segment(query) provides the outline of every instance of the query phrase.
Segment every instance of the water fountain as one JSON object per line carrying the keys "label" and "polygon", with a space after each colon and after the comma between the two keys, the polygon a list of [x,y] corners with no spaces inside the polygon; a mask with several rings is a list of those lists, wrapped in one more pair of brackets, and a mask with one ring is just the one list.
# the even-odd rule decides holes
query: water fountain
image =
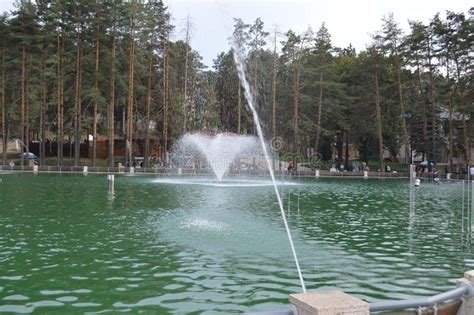
{"label": "water fountain", "polygon": [[219,133],[214,135],[201,133],[187,133],[178,142],[176,151],[183,155],[187,154],[191,154],[193,158],[201,156],[205,162],[209,164],[217,180],[221,182],[224,176],[229,170],[231,166],[238,158],[243,157],[255,156],[260,150],[258,139],[254,136],[240,135],[232,133]]}

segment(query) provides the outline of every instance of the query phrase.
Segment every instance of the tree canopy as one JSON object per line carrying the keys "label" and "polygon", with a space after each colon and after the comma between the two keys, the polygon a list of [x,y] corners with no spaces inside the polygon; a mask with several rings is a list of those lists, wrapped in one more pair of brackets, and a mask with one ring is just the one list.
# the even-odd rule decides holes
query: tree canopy
{"label": "tree canopy", "polygon": [[[96,141],[102,137],[109,142],[108,159],[111,166],[114,162],[114,141],[124,141],[124,161],[131,160],[138,144],[143,143],[146,165],[154,148],[161,147],[163,160],[176,140],[186,132],[197,130],[255,133],[252,117],[246,107],[231,50],[218,53],[210,70],[203,64],[199,53],[190,46],[191,23],[188,19],[184,38],[176,38],[177,27],[171,24],[169,10],[161,0],[137,1],[102,1],[26,0],[17,2],[15,10],[0,16],[1,77],[1,114],[3,151],[2,158],[6,165],[8,139],[21,139],[27,151],[31,142],[40,142],[40,163],[46,164],[47,142],[52,140],[59,148],[74,145],[74,165],[80,165],[79,145],[92,135],[93,166],[97,157]],[[382,17],[380,26],[365,50],[358,52],[352,47],[334,47],[330,32],[323,21],[315,32],[310,27],[304,32],[269,30],[259,17],[254,21],[234,20],[233,38],[244,47],[249,79],[267,138],[278,137],[284,141],[284,150],[309,156],[316,153],[329,160],[335,151],[337,164],[347,163],[348,147],[357,148],[361,160],[378,159],[383,168],[383,155],[388,152],[392,160],[404,159],[407,163],[415,151],[422,159],[470,162],[471,117],[473,110],[473,70],[474,8],[467,13],[446,12],[445,19],[437,13],[428,24],[410,20],[410,31],[405,35],[391,13]],[[57,149],[57,165],[64,164],[63,149]]]}

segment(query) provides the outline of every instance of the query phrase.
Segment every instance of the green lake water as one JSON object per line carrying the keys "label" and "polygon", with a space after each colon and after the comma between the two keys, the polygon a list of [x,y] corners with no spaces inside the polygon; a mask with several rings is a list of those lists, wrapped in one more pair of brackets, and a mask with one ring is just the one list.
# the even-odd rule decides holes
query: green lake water
{"label": "green lake water", "polygon": [[[287,308],[288,294],[301,291],[298,278],[273,188],[257,182],[248,187],[239,181],[227,185],[203,185],[180,180],[140,176],[115,176],[115,195],[108,194],[106,175],[37,175],[0,173],[0,313],[77,314],[91,313],[222,314]],[[417,189],[415,214],[410,216],[408,180],[319,179],[294,179],[291,185],[279,186],[308,291],[338,289],[368,301],[429,296],[455,287],[455,279],[463,276],[464,271],[474,269],[473,247],[467,235],[467,220],[462,220],[462,182],[453,182],[437,185],[427,182]]]}

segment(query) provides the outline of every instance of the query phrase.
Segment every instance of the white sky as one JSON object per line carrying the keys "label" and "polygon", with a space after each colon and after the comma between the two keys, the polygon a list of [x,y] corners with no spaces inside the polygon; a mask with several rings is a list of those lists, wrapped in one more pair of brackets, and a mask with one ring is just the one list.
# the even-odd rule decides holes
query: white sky
{"label": "white sky", "polygon": [[203,56],[205,64],[211,66],[213,60],[219,52],[227,50],[228,46],[227,38],[231,35],[233,27],[233,17],[241,18],[245,23],[253,23],[259,16],[263,21],[268,32],[276,25],[283,34],[289,29],[299,32],[304,31],[310,25],[316,33],[324,21],[332,37],[333,45],[340,47],[346,47],[351,43],[358,51],[365,48],[371,41],[371,35],[381,28],[381,18],[392,11],[395,19],[405,31],[409,31],[408,20],[417,20],[427,23],[438,11],[444,16],[445,11],[463,12],[467,14],[468,10],[474,3],[466,0],[311,0],[186,0],[164,0],[169,7],[173,15],[176,28],[175,38],[184,38],[183,28],[188,14],[194,25],[194,32],[191,42],[192,46]]}
{"label": "white sky", "polygon": [[[324,21],[332,37],[333,45],[340,47],[346,47],[351,43],[358,51],[365,48],[371,41],[371,35],[381,28],[381,18],[392,11],[395,19],[405,31],[409,31],[408,20],[417,20],[427,23],[438,11],[444,16],[445,11],[463,12],[467,14],[468,10],[474,3],[466,0],[311,0],[163,0],[173,14],[173,23],[175,27],[174,39],[183,39],[185,22],[187,15],[191,20],[194,28],[191,43],[192,47],[200,53],[206,65],[212,66],[212,61],[218,53],[228,49],[228,37],[232,34],[233,24],[233,17],[241,18],[244,22],[251,24],[259,17],[263,20],[267,32],[276,26],[284,33],[289,29],[302,33],[310,24],[315,33]],[[0,0],[0,11],[11,10],[13,0]]]}

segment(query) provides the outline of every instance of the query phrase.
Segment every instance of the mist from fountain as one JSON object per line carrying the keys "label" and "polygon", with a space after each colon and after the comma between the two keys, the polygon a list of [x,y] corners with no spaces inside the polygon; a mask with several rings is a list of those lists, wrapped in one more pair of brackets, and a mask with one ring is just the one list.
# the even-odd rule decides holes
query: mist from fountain
{"label": "mist from fountain", "polygon": [[257,138],[253,136],[241,135],[230,133],[221,133],[214,135],[210,135],[199,133],[187,133],[178,142],[178,151],[182,154],[191,154],[193,157],[202,156],[206,162],[208,162],[219,183],[231,166],[238,158],[256,154],[260,151],[260,145]]}

